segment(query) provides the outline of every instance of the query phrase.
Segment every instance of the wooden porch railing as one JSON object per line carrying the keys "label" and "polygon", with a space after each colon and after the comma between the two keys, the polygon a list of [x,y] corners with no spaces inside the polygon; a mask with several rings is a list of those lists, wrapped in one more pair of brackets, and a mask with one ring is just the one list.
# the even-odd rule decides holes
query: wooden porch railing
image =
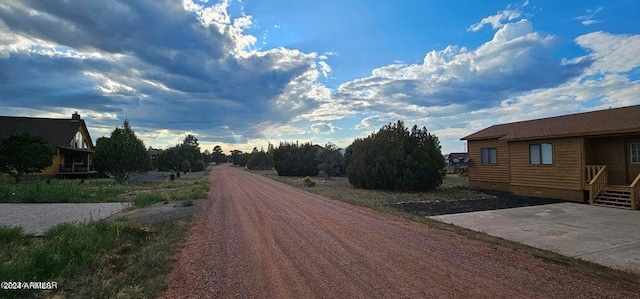
{"label": "wooden porch railing", "polygon": [[606,167],[606,165],[586,165],[585,170],[585,180],[587,183],[591,182],[591,181],[602,168]]}
{"label": "wooden porch railing", "polygon": [[87,164],[75,164],[67,165],[61,164],[59,168],[59,172],[64,173],[74,173],[79,172],[81,173],[88,172],[91,170]]}
{"label": "wooden porch railing", "polygon": [[631,202],[631,206],[632,210],[636,210],[636,209],[640,208],[640,173],[639,173],[631,184],[630,186]]}
{"label": "wooden porch railing", "polygon": [[[591,166],[587,166],[587,178],[592,177],[591,178],[588,183],[589,189],[589,200],[590,204],[594,204],[595,199],[597,195],[601,192],[608,183],[608,179],[606,169],[606,165],[599,165],[597,166],[593,165]],[[599,167],[599,170],[591,177],[589,172],[596,168],[594,167]]]}

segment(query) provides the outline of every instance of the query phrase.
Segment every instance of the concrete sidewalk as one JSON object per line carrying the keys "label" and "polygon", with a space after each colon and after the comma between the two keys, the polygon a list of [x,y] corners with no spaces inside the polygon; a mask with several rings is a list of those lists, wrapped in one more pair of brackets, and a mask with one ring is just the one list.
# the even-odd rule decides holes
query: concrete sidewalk
{"label": "concrete sidewalk", "polygon": [[25,203],[4,203],[0,204],[0,224],[7,226],[17,226],[22,227],[27,234],[38,235],[43,235],[47,230],[56,225],[65,222],[86,223],[90,221],[100,220],[120,211],[129,206],[128,202],[117,202],[113,203],[47,203],[43,204]]}
{"label": "concrete sidewalk", "polygon": [[560,203],[547,205],[436,216],[430,218],[476,231],[484,232],[490,235],[522,243],[527,245],[594,262],[613,268],[631,272],[640,273],[640,211],[626,210],[573,203]]}

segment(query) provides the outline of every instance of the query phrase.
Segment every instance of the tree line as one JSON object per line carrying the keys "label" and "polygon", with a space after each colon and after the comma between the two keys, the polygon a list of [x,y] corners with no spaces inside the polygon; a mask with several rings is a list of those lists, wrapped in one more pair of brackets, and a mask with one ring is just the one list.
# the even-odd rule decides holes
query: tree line
{"label": "tree line", "polygon": [[[321,170],[329,177],[339,175],[347,175],[349,182],[357,188],[402,191],[417,191],[430,190],[440,185],[445,174],[445,164],[441,151],[439,139],[424,127],[420,128],[415,125],[409,129],[402,121],[384,126],[379,130],[364,138],[358,138],[343,151],[333,144],[329,143],[323,147],[309,143],[281,142],[278,148],[273,148],[270,144],[267,152],[254,150],[251,154],[236,151],[232,153],[233,164],[253,169],[275,169],[279,176],[316,176]],[[260,164],[252,164],[253,160],[260,160]]]}
{"label": "tree line", "polygon": [[[415,125],[409,130],[402,121],[384,126],[379,130],[364,138],[355,139],[353,143],[343,150],[331,143],[321,146],[310,143],[282,142],[276,147],[269,143],[267,151],[254,149],[250,154],[234,149],[229,157],[225,155],[220,146],[214,147],[212,153],[207,150],[202,152],[196,137],[188,134],[182,143],[161,151],[152,162],[142,140],[138,138],[126,119],[122,127],[116,127],[109,137],[102,137],[97,140],[92,162],[97,170],[106,172],[114,176],[118,182],[125,182],[132,173],[148,171],[155,168],[161,171],[181,170],[186,171],[203,171],[210,162],[224,163],[231,162],[235,165],[260,170],[275,168],[279,176],[316,176],[322,170],[328,177],[346,175],[350,183],[358,188],[406,191],[430,190],[440,185],[445,174],[444,169],[445,165],[438,138],[428,132],[425,127],[419,128]],[[0,138],[0,172],[9,173],[18,182],[20,177],[25,174],[39,172],[52,164],[52,154],[44,138],[26,133]],[[17,150],[22,155],[14,155]]]}

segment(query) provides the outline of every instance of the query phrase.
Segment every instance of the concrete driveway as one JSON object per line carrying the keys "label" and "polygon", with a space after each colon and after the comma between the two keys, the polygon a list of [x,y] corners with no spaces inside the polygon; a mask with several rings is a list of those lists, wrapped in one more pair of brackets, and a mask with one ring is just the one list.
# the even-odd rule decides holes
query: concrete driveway
{"label": "concrete driveway", "polygon": [[25,233],[38,236],[42,235],[49,229],[54,226],[64,222],[86,223],[92,221],[103,219],[128,207],[131,204],[127,202],[114,202],[110,203],[44,203],[40,204],[36,203],[4,203],[0,204],[0,224],[7,226],[18,226],[23,228]]}
{"label": "concrete driveway", "polygon": [[573,203],[559,203],[546,205],[507,209],[435,216],[430,218],[505,239],[522,243],[530,246],[555,252],[568,256],[579,258],[601,264],[613,268],[631,272],[640,273],[640,211],[626,210]]}

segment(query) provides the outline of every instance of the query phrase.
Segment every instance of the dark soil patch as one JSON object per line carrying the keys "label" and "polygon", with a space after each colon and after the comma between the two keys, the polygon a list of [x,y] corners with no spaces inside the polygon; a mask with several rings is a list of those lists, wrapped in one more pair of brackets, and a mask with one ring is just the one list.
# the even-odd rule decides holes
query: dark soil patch
{"label": "dark soil patch", "polygon": [[462,200],[446,201],[410,202],[388,204],[388,206],[402,211],[422,216],[431,216],[460,213],[480,211],[503,209],[530,206],[564,202],[559,200],[544,198],[516,196],[508,193],[503,193],[485,192],[496,195],[496,198],[489,198]]}
{"label": "dark soil patch", "polygon": [[114,219],[122,218],[132,220],[138,224],[148,226],[170,221],[178,220],[187,217],[192,216],[200,206],[202,200],[195,200],[188,203],[180,201],[165,203],[160,203],[145,207],[123,212],[112,216],[111,218]]}

